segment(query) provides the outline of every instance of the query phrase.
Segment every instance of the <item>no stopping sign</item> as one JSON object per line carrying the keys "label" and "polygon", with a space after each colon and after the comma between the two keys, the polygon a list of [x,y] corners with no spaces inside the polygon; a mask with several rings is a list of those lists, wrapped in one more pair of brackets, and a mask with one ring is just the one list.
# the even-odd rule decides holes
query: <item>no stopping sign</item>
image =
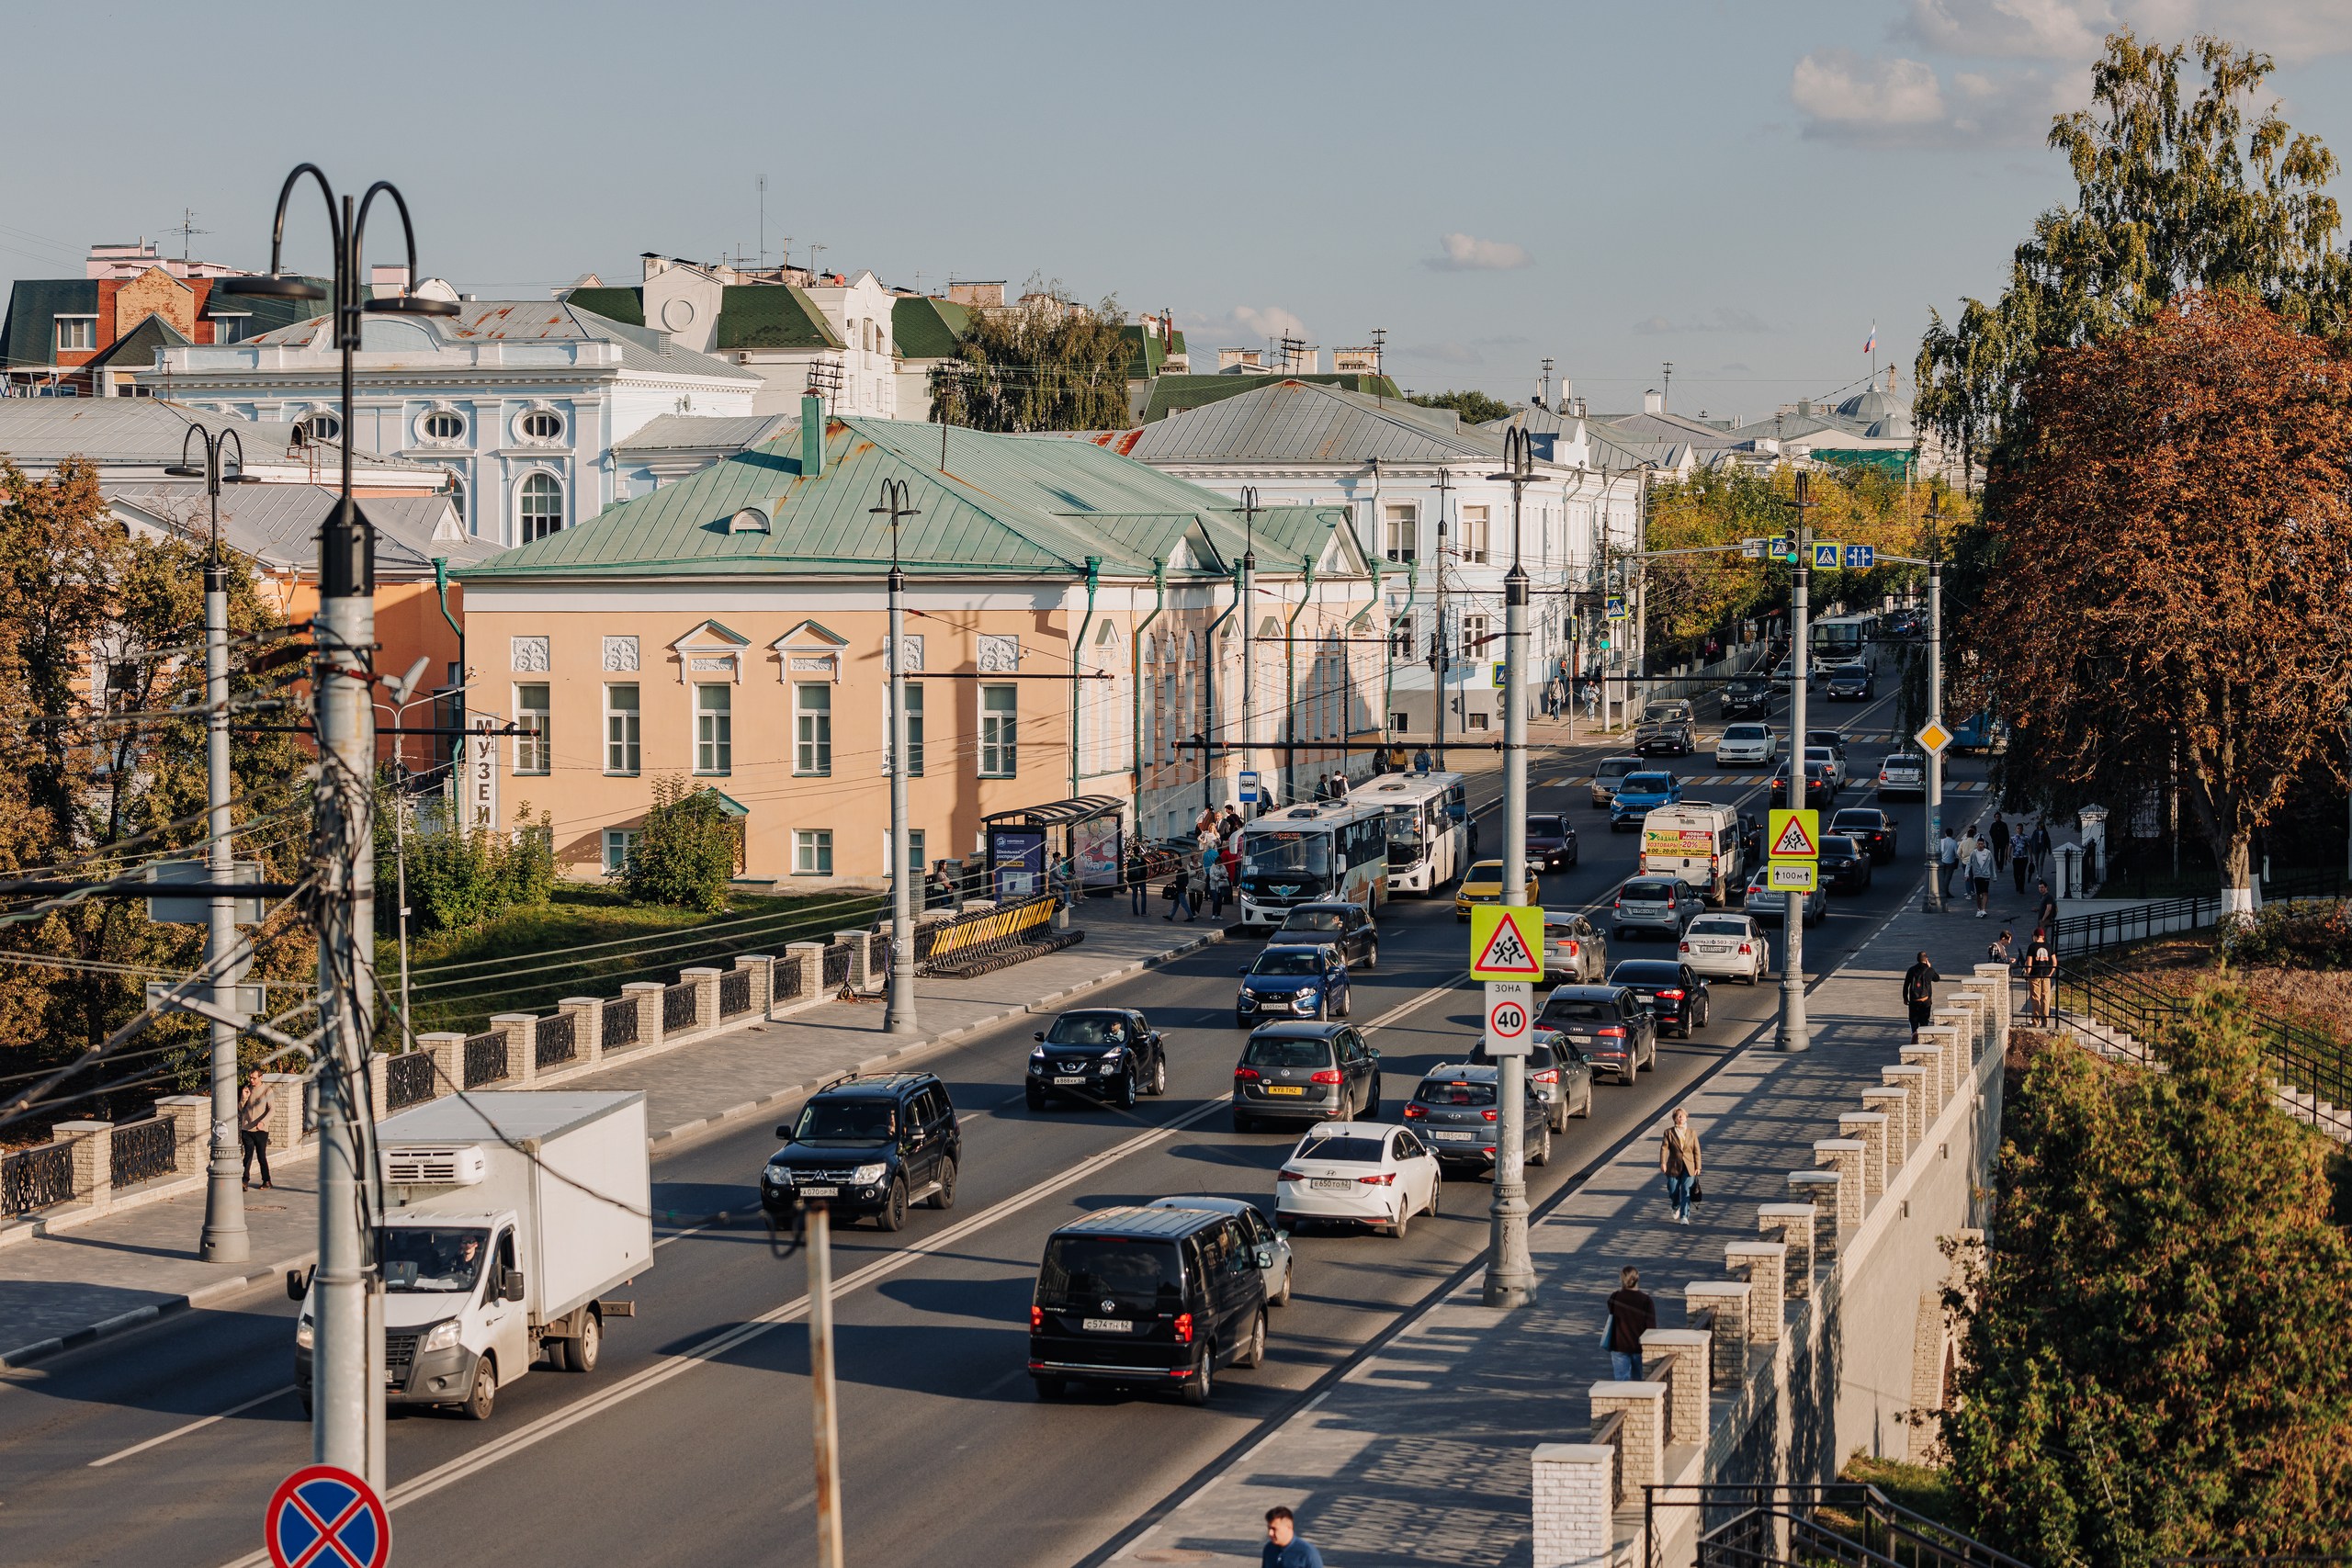
{"label": "no stopping sign", "polygon": [[1527,1056],[1530,1053],[1533,1019],[1532,983],[1524,981],[1486,983],[1484,1039],[1486,1054],[1493,1058]]}

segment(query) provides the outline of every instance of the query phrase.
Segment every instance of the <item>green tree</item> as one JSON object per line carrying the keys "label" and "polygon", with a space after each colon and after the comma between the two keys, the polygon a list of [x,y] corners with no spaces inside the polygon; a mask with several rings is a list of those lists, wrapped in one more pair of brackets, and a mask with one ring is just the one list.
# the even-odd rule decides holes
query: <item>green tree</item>
{"label": "green tree", "polygon": [[1479,390],[1464,389],[1413,396],[1408,400],[1421,407],[1452,409],[1464,424],[1478,424],[1507,417],[1513,412],[1511,406]]}
{"label": "green tree", "polygon": [[2154,1043],[2164,1071],[2107,1063],[2072,1045],[2045,1049],[2031,1060],[2006,1109],[1996,1213],[1983,1258],[1947,1302],[1962,1314],[1964,1350],[1954,1407],[1940,1416],[1953,1491],[1983,1540],[2046,1568],[2150,1562],[2166,1557],[2346,1551],[2352,1541],[2352,1244],[2330,1219],[2325,1143],[2270,1105],[2262,1055],[2245,1021],[2243,995],[2224,990],[2204,997],[2187,1021]]}
{"label": "green tree", "polygon": [[[397,913],[385,893],[396,886],[398,857],[404,855],[412,936],[473,927],[514,908],[545,904],[551,894],[554,878],[551,814],[543,811],[534,819],[528,801],[519,804],[513,829],[469,828],[455,823],[446,799],[408,806],[390,787],[379,787],[375,822],[379,927],[389,932]],[[396,819],[404,808],[411,816],[403,831]]]}
{"label": "green tree", "polygon": [[1018,306],[976,312],[953,357],[933,369],[933,420],[994,433],[1124,428],[1133,420],[1126,384],[1132,350],[1122,335],[1123,313],[1113,297],[1091,308],[1069,299],[1057,283],[1033,287]]}
{"label": "green tree", "polygon": [[692,786],[673,775],[653,781],[654,804],[645,814],[638,840],[622,866],[611,874],[631,901],[715,912],[726,908],[728,886],[738,863],[739,836],[736,822],[728,817],[715,790]]}

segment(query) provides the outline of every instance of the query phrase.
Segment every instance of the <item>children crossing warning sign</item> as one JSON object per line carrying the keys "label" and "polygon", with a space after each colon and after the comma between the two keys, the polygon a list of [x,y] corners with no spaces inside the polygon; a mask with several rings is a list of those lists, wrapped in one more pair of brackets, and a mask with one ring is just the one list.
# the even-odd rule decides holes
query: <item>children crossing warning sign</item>
{"label": "children crossing warning sign", "polygon": [[1481,980],[1540,980],[1543,976],[1542,911],[1536,908],[1491,905],[1472,906],[1471,977]]}
{"label": "children crossing warning sign", "polygon": [[1818,812],[1811,809],[1793,810],[1774,808],[1769,815],[1769,856],[1773,859],[1818,859]]}

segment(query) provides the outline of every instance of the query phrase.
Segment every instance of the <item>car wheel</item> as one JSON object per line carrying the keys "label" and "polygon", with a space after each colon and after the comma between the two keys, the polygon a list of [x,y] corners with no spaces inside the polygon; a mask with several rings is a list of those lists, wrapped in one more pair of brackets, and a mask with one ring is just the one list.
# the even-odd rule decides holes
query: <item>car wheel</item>
{"label": "car wheel", "polygon": [[582,1316],[579,1336],[567,1341],[556,1341],[564,1346],[565,1355],[562,1370],[577,1373],[594,1372],[600,1358],[601,1345],[601,1314],[592,1308]]}
{"label": "car wheel", "polygon": [[496,1387],[495,1371],[491,1357],[485,1356],[478,1360],[471,1386],[467,1397],[460,1406],[462,1414],[469,1420],[481,1422],[489,1420],[493,1413]]}
{"label": "car wheel", "polygon": [[1164,1051],[1155,1057],[1148,1091],[1154,1096],[1165,1095],[1168,1082],[1168,1070]]}
{"label": "car wheel", "polygon": [[1379,955],[1378,942],[1374,942],[1367,947],[1363,963],[1364,968],[1369,971],[1376,968]]}
{"label": "car wheel", "polygon": [[1343,1019],[1352,1017],[1352,991],[1351,987],[1342,997],[1339,1016]]}
{"label": "car wheel", "polygon": [[1132,1067],[1121,1078],[1115,1103],[1120,1109],[1132,1109],[1138,1096],[1138,1088],[1136,1074]]}
{"label": "car wheel", "polygon": [[1245,1369],[1253,1369],[1261,1365],[1265,1358],[1267,1320],[1265,1311],[1261,1308],[1254,1316],[1250,1337],[1236,1357],[1235,1364]]}
{"label": "car wheel", "polygon": [[942,1160],[937,1178],[937,1189],[928,1200],[931,1208],[944,1212],[952,1210],[955,1203],[957,1167],[956,1161],[951,1157]]}
{"label": "car wheel", "polygon": [[1291,1303],[1295,1282],[1295,1258],[1284,1271],[1282,1287],[1279,1293],[1269,1298],[1269,1305],[1285,1308]]}
{"label": "car wheel", "polygon": [[1046,1097],[1041,1089],[1034,1086],[1028,1086],[1025,1089],[1024,1097],[1026,1107],[1031,1112],[1042,1112],[1046,1105]]}
{"label": "car wheel", "polygon": [[1700,1010],[1698,1021],[1698,1027],[1706,1027],[1711,1020],[1712,1007],[1712,1002],[1710,998],[1702,1001]]}
{"label": "car wheel", "polygon": [[1442,1179],[1442,1173],[1433,1178],[1430,1199],[1425,1212],[1433,1218],[1441,1214]]}
{"label": "car wheel", "polygon": [[1568,1113],[1566,1100],[1563,1100],[1549,1109],[1546,1119],[1548,1124],[1554,1132],[1565,1132]]}
{"label": "car wheel", "polygon": [[1256,1130],[1254,1118],[1243,1111],[1237,1109],[1233,1113],[1232,1122],[1234,1132],[1238,1134],[1250,1134]]}
{"label": "car wheel", "polygon": [[1548,1165],[1552,1145],[1551,1129],[1547,1122],[1544,1134],[1535,1149],[1528,1157],[1528,1164],[1539,1168]]}
{"label": "car wheel", "polygon": [[1392,1238],[1402,1241],[1408,1234],[1409,1220],[1406,1198],[1400,1194],[1399,1206],[1389,1228]]}
{"label": "car wheel", "polygon": [[1366,1102],[1362,1113],[1367,1121],[1377,1121],[1381,1111],[1381,1082],[1379,1073],[1375,1071],[1370,1077],[1369,1089]]}
{"label": "car wheel", "polygon": [[906,1189],[902,1179],[893,1179],[882,1209],[876,1215],[877,1227],[885,1232],[898,1232],[904,1227],[908,1203]]}
{"label": "car wheel", "polygon": [[1594,1105],[1594,1092],[1589,1081],[1587,1092],[1576,1114],[1580,1118],[1589,1118],[1592,1115]]}
{"label": "car wheel", "polygon": [[1184,1403],[1194,1407],[1206,1406],[1213,1393],[1215,1352],[1213,1344],[1204,1342],[1192,1372],[1183,1384],[1182,1396]]}

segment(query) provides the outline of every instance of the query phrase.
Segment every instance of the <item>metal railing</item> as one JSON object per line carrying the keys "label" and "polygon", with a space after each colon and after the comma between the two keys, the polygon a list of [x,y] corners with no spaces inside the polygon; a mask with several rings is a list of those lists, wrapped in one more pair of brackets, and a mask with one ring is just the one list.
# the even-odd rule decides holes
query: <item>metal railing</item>
{"label": "metal railing", "polygon": [[534,1059],[537,1069],[548,1069],[574,1060],[578,1055],[576,1015],[569,1011],[539,1020],[534,1031]]}
{"label": "metal railing", "polygon": [[739,969],[721,974],[718,988],[718,1011],[721,1018],[733,1017],[751,1010],[752,972],[748,969]]}
{"label": "metal railing", "polygon": [[386,1066],[387,1111],[396,1111],[434,1099],[435,1074],[433,1057],[425,1051],[413,1051],[405,1054],[389,1057]]}
{"label": "metal railing", "polygon": [[605,1003],[601,1009],[600,1043],[602,1051],[611,1052],[638,1043],[639,1003],[636,995],[625,993],[621,998]]}
{"label": "metal railing", "polygon": [[695,1025],[697,1015],[696,997],[699,986],[694,981],[684,981],[665,987],[662,995],[662,1023],[664,1035],[691,1029]]}
{"label": "metal railing", "polygon": [[137,1185],[172,1173],[176,1168],[176,1140],[175,1123],[172,1119],[159,1116],[115,1126],[111,1140],[111,1178],[113,1186],[119,1189]]}
{"label": "metal railing", "polygon": [[772,1002],[797,1001],[804,994],[803,982],[804,966],[798,954],[787,953],[777,960],[771,971],[772,986]]}
{"label": "metal railing", "polygon": [[820,989],[825,991],[834,990],[846,982],[849,974],[852,950],[846,942],[827,944],[823,952],[820,980]]}
{"label": "metal railing", "polygon": [[464,1043],[462,1061],[464,1085],[469,1089],[507,1078],[511,1073],[506,1031],[498,1030],[469,1036]]}
{"label": "metal railing", "polygon": [[2090,954],[2110,951],[2159,935],[2210,928],[2218,922],[2222,907],[2218,893],[2165,899],[2127,908],[2064,917],[2056,921],[2049,935],[2053,950],[2062,956]]}
{"label": "metal railing", "polygon": [[969,976],[1068,946],[1083,936],[1083,931],[1054,932],[1051,923],[1060,900],[1051,894],[922,926],[914,934],[917,974],[943,976]]}
{"label": "metal railing", "polygon": [[1611,1452],[1610,1488],[1611,1508],[1621,1506],[1627,1500],[1624,1478],[1623,1446],[1625,1438],[1623,1412],[1616,1410],[1592,1425],[1589,1439],[1591,1445],[1608,1448]]}
{"label": "metal railing", "polygon": [[0,1156],[0,1214],[18,1214],[72,1201],[74,1194],[74,1164],[70,1144],[54,1143]]}
{"label": "metal railing", "polygon": [[1661,1563],[1660,1509],[1697,1508],[1701,1531],[1696,1545],[1696,1568],[1821,1568],[1825,1564],[1847,1564],[1856,1568],[2028,1568],[2027,1564],[1936,1520],[1905,1509],[1871,1485],[1857,1483],[1696,1483],[1644,1486],[1645,1562]]}

